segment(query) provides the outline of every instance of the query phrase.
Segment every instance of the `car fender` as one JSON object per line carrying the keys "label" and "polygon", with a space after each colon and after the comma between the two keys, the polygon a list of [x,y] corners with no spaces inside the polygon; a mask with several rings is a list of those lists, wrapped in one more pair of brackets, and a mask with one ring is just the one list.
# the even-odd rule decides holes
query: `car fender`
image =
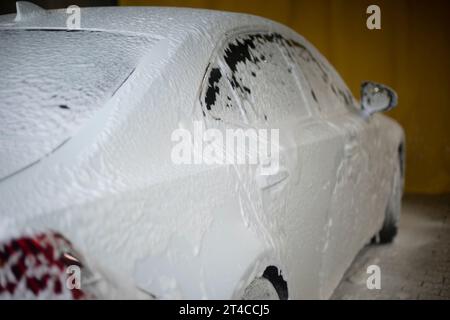
{"label": "car fender", "polygon": [[238,297],[255,276],[262,274],[266,266],[270,264],[276,264],[272,250],[268,250],[266,244],[260,238],[255,231],[247,227],[239,212],[217,215],[210,227],[204,235],[199,247],[195,247],[186,239],[180,236],[173,236],[167,249],[161,254],[146,257],[137,261],[135,265],[134,279],[137,286],[142,290],[157,298],[168,299],[178,298],[187,299],[227,299]]}

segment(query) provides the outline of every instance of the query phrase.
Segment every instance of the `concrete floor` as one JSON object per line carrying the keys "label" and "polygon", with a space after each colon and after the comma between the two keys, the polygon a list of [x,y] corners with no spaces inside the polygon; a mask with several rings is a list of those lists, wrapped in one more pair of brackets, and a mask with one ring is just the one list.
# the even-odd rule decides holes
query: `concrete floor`
{"label": "concrete floor", "polygon": [[[333,295],[332,299],[450,299],[450,195],[436,196],[426,196],[408,195],[404,197],[399,233],[393,244],[385,245],[373,245],[365,247],[356,258]],[[370,274],[366,273],[368,265],[379,265],[381,273],[381,289],[368,290],[366,282]]]}

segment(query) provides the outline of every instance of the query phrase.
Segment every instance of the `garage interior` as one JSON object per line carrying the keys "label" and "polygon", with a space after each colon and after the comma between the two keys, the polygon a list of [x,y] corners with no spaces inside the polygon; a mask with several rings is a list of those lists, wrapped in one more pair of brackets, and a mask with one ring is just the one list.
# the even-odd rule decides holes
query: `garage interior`
{"label": "garage interior", "polygon": [[[134,5],[191,7],[251,13],[286,24],[304,36],[321,51],[342,76],[352,91],[355,97],[359,98],[360,82],[368,80],[386,84],[397,91],[399,98],[398,107],[386,113],[401,124],[406,134],[406,164],[405,193],[399,233],[394,243],[389,245],[368,246],[360,252],[331,299],[450,299],[450,89],[450,2],[445,0],[416,0],[376,1],[381,10],[381,30],[369,30],[366,26],[367,15],[366,10],[374,1],[360,0],[268,0],[163,0],[75,1],[34,0],[34,3],[48,9],[65,7],[72,4],[81,6]],[[366,284],[368,265],[380,265],[382,273],[381,290],[368,290]],[[1,14],[15,12],[15,1],[7,1],[0,4]]]}

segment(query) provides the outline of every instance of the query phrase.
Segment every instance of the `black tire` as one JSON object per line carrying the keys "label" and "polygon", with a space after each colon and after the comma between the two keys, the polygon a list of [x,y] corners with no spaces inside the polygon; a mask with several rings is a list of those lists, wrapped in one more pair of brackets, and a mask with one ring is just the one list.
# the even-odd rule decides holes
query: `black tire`
{"label": "black tire", "polygon": [[243,295],[240,299],[247,300],[288,300],[288,292],[287,283],[274,265],[267,267],[262,276],[254,279],[245,290]]}
{"label": "black tire", "polygon": [[243,296],[240,298],[243,300],[281,300],[273,284],[269,280],[264,277],[260,277],[254,279],[248,286],[245,290]]}
{"label": "black tire", "polygon": [[398,231],[398,226],[391,223],[386,223],[386,220],[383,226],[383,227],[380,231],[378,236],[379,238],[379,243],[381,244],[385,244],[392,243],[396,236]]}
{"label": "black tire", "polygon": [[401,162],[403,160],[400,158],[394,170],[391,195],[388,202],[385,214],[385,217],[382,229],[378,232],[378,242],[381,244],[385,244],[393,242],[397,234],[398,230],[398,225],[400,217],[401,209],[401,202],[403,191],[403,178]]}

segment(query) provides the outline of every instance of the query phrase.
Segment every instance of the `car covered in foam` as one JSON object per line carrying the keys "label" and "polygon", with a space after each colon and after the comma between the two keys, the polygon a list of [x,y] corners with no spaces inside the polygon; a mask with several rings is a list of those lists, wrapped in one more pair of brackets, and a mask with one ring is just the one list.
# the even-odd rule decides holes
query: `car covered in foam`
{"label": "car covered in foam", "polygon": [[[361,104],[356,100],[334,68],[307,40],[283,25],[251,15],[179,8],[81,8],[80,28],[68,29],[66,9],[45,11],[31,4],[18,3],[18,14],[0,16],[0,227],[0,298],[181,298],[185,299],[278,298],[282,299],[329,298],[358,251],[373,239],[383,242],[392,241],[397,229],[403,184],[404,134],[399,124],[377,112],[395,106],[396,94],[387,87],[369,82],[363,83]],[[195,132],[194,122],[215,130],[277,129],[278,137],[277,171],[268,175],[261,172],[262,163],[178,164],[173,162],[173,132],[179,129]],[[81,267],[81,287],[67,288],[67,267]]]}

